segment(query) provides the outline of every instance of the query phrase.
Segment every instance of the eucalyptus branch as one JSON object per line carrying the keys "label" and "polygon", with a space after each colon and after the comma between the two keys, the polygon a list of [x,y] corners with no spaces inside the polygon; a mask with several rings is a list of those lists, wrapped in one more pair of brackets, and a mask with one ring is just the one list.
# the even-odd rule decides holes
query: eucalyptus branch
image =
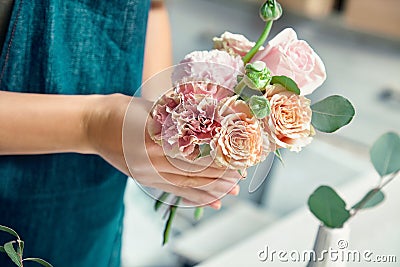
{"label": "eucalyptus branch", "polygon": [[392,181],[393,181],[396,176],[398,175],[399,171],[392,173],[385,182],[374,188],[370,191],[371,193],[359,204],[357,208],[352,209],[352,212],[351,217],[355,216],[358,212],[358,211],[362,209],[366,204],[371,199],[382,189],[388,184]]}

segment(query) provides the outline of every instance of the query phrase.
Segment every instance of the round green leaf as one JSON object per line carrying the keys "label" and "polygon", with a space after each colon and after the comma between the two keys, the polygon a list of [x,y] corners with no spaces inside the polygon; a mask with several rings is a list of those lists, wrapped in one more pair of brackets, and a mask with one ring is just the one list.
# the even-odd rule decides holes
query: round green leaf
{"label": "round green leaf", "polygon": [[330,133],[334,132],[340,128],[350,123],[353,118],[355,114],[355,110],[353,106],[350,101],[343,97],[338,95],[334,95],[326,98],[318,102],[311,106],[312,112],[312,125],[317,129],[322,132]]}
{"label": "round green leaf", "polygon": [[374,189],[372,189],[357,203],[351,208],[354,209],[365,209],[374,207],[383,201],[385,197],[382,191]]}
{"label": "round green leaf", "polygon": [[292,92],[298,95],[300,95],[300,90],[295,81],[290,78],[286,76],[273,76],[271,82],[273,84],[279,84],[286,88],[287,90]]}
{"label": "round green leaf", "polygon": [[381,136],[373,145],[370,151],[370,155],[371,161],[374,167],[381,177],[396,172],[400,170],[400,139],[399,135],[393,132],[388,132]]}
{"label": "round green leaf", "polygon": [[315,190],[313,194],[309,197],[308,201],[308,205],[311,212],[326,226],[332,228],[341,228],[346,221],[350,218],[350,212],[346,208],[346,203],[331,187],[327,186],[321,186]]}

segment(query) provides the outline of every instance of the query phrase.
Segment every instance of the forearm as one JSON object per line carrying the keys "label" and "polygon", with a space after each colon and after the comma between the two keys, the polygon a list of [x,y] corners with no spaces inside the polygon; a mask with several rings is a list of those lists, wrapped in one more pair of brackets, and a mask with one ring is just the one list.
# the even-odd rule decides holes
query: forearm
{"label": "forearm", "polygon": [[0,91],[0,155],[31,154],[57,153],[66,152],[91,153],[94,152],[87,138],[86,125],[85,119],[97,101],[99,101],[100,96],[72,96],[17,93]]}
{"label": "forearm", "polygon": [[[155,74],[171,66],[173,62],[172,57],[172,49],[170,27],[168,13],[165,4],[161,1],[155,1],[150,11],[149,16],[147,29],[146,44],[143,77],[144,82],[145,81]],[[147,90],[142,92],[143,97],[150,100],[154,100],[164,93],[163,90],[164,86],[159,88],[152,88],[152,90]]]}

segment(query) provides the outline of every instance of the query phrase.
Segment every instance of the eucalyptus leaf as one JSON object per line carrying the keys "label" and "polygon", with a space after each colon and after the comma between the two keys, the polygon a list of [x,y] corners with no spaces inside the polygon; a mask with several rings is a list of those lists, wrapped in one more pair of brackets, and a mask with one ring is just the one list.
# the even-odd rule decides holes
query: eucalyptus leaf
{"label": "eucalyptus leaf", "polygon": [[202,207],[196,207],[195,209],[194,216],[195,220],[200,220],[202,217],[204,213],[204,208]]}
{"label": "eucalyptus leaf", "polygon": [[311,212],[326,226],[332,228],[341,228],[346,221],[350,218],[350,212],[346,208],[346,203],[331,187],[327,186],[319,186],[310,196],[308,200],[308,205]]}
{"label": "eucalyptus leaf", "polygon": [[300,95],[300,90],[298,86],[295,81],[290,78],[286,76],[273,76],[271,82],[273,84],[279,84],[283,86],[289,91],[290,91],[298,95]]}
{"label": "eucalyptus leaf", "polygon": [[30,261],[38,263],[42,265],[42,266],[49,267],[53,267],[53,265],[52,265],[46,261],[42,259],[38,258],[27,258],[22,261]]}
{"label": "eucalyptus leaf", "polygon": [[385,197],[384,193],[380,190],[372,189],[357,203],[351,208],[354,209],[365,209],[374,207],[379,204],[383,201]]}
{"label": "eucalyptus leaf", "polygon": [[334,95],[326,98],[316,103],[311,106],[312,112],[312,125],[317,129],[322,132],[331,133],[350,123],[353,118],[355,114],[355,110],[353,106],[350,101],[343,97],[338,95]]}
{"label": "eucalyptus leaf", "polygon": [[9,257],[17,266],[22,267],[21,258],[15,250],[13,245],[15,242],[16,241],[11,241],[5,244],[4,245],[4,249],[7,254]]}
{"label": "eucalyptus leaf", "polygon": [[374,167],[381,177],[396,172],[400,170],[400,139],[399,135],[393,132],[389,132],[384,134],[375,142],[370,150],[370,158],[372,163]]}
{"label": "eucalyptus leaf", "polygon": [[6,232],[14,236],[19,240],[20,240],[20,238],[18,234],[12,229],[8,227],[1,225],[0,226],[0,231]]}

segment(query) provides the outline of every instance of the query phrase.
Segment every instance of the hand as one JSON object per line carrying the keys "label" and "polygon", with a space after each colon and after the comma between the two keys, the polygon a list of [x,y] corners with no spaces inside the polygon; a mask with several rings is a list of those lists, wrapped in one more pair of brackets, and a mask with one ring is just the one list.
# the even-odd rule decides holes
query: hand
{"label": "hand", "polygon": [[106,96],[99,96],[97,102],[87,115],[86,123],[87,137],[94,151],[119,170],[132,177],[142,185],[156,188],[183,197],[186,202],[196,205],[209,205],[218,210],[221,205],[219,199],[227,193],[237,195],[239,191],[238,181],[241,177],[238,172],[221,168],[212,163],[209,167],[206,160],[198,160],[193,163],[178,159],[171,159],[166,157],[161,147],[148,138],[145,128],[147,117],[153,103],[141,98],[133,98],[118,94]]}

